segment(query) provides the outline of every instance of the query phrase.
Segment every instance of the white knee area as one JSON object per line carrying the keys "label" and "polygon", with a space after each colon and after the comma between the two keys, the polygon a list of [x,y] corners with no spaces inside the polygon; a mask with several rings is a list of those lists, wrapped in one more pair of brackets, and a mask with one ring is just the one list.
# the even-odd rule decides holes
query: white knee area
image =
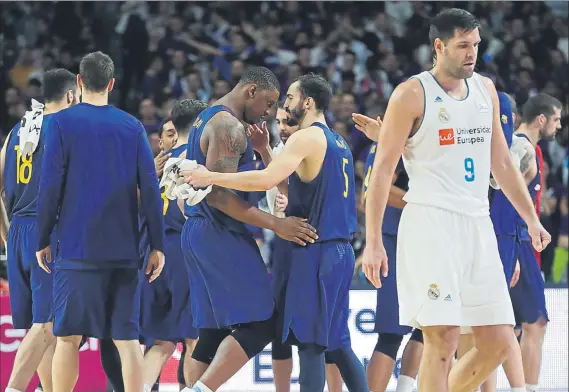
{"label": "white knee area", "polygon": [[5,392],[22,392],[24,391],[20,391],[14,388],[7,388],[6,387]]}

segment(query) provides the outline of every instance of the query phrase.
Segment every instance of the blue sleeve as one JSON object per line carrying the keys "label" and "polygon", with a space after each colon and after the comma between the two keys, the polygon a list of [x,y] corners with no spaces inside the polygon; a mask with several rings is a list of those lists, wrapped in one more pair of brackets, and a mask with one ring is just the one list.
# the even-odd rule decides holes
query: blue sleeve
{"label": "blue sleeve", "polygon": [[512,109],[510,102],[507,96],[503,92],[498,92],[499,101],[500,109],[500,118],[503,131],[509,148],[511,148],[514,129]]}
{"label": "blue sleeve", "polygon": [[142,124],[140,124],[140,129],[138,141],[137,161],[138,185],[140,192],[142,214],[146,217],[149,237],[149,244],[152,250],[158,250],[164,252],[164,235],[165,231],[163,213],[163,202],[160,193],[158,178],[156,173],[152,151]]}
{"label": "blue sleeve", "polygon": [[45,145],[44,154],[40,177],[37,212],[38,242],[38,251],[43,249],[50,245],[50,236],[55,226],[59,209],[64,186],[67,168],[66,168],[62,134],[57,120],[53,119],[50,123],[48,129],[43,129],[45,140]]}

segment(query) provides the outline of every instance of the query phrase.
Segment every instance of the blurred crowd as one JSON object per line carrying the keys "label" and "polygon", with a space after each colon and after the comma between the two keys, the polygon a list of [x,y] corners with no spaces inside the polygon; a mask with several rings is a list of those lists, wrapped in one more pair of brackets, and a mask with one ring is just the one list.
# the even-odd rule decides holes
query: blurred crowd
{"label": "blurred crowd", "polygon": [[[564,102],[563,128],[554,141],[542,141],[547,182],[542,194],[541,216],[555,243],[542,256],[542,268],[547,279],[559,281],[566,268],[552,267],[567,258],[567,172],[569,108],[568,49],[569,41],[568,2],[558,2],[367,2],[363,3],[275,1],[253,2],[21,2],[1,3],[0,44],[0,139],[5,136],[26,111],[31,98],[41,98],[42,72],[59,66],[77,72],[79,59],[87,52],[101,50],[111,55],[117,67],[117,85],[111,96],[112,103],[139,117],[146,129],[153,148],[158,152],[158,127],[176,99],[193,98],[211,102],[228,93],[249,65],[263,65],[272,69],[279,78],[284,89],[299,75],[309,72],[321,73],[333,84],[334,96],[327,117],[329,125],[350,143],[360,181],[371,141],[353,127],[351,112],[361,112],[373,117],[383,115],[387,101],[395,86],[407,78],[432,67],[432,53],[428,37],[429,18],[445,7],[465,7],[480,19],[482,40],[477,70],[494,80],[499,90],[510,93],[521,107],[527,98],[539,92],[550,94]],[[357,251],[363,248],[365,228],[363,223],[353,243]],[[277,142],[276,124],[269,120],[273,141]]]}

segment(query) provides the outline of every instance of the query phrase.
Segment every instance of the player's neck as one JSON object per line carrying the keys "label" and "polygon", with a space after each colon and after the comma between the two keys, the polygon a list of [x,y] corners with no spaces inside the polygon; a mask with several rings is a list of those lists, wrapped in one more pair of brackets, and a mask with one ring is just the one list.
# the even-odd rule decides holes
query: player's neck
{"label": "player's neck", "polygon": [[44,109],[44,115],[52,114],[60,111],[64,109],[68,108],[68,105],[61,102],[49,102],[45,104]]}
{"label": "player's neck", "polygon": [[439,67],[435,66],[430,72],[444,91],[448,93],[455,93],[460,90],[463,85],[465,85],[464,79],[458,79],[455,77],[450,75],[443,70]]}
{"label": "player's neck", "polygon": [[214,105],[222,105],[228,107],[232,111],[234,116],[239,120],[243,120],[244,104],[239,104],[242,100],[239,92],[234,89],[214,103]]}
{"label": "player's neck", "polygon": [[535,146],[538,142],[540,138],[539,137],[539,127],[537,126],[532,126],[532,124],[522,123],[515,132],[517,134],[523,134],[527,136],[532,144]]}
{"label": "player's neck", "polygon": [[83,89],[82,96],[82,103],[85,103],[96,106],[103,106],[108,105],[108,93],[106,92],[102,93],[88,92],[84,90]]}
{"label": "player's neck", "polygon": [[177,139],[176,147],[178,147],[188,143],[189,137],[189,133],[187,134],[183,134],[179,132],[178,133],[178,141]]}
{"label": "player's neck", "polygon": [[327,126],[325,117],[323,113],[309,112],[306,113],[306,114],[299,125],[299,129],[302,129],[307,128],[313,124],[313,123],[318,122],[323,124]]}

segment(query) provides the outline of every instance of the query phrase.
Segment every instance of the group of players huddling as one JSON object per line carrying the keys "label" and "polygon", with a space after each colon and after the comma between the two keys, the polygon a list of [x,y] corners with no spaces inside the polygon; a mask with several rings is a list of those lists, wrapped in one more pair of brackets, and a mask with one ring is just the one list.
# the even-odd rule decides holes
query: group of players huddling
{"label": "group of players huddling", "polygon": [[[431,20],[430,37],[435,55],[434,67],[401,83],[392,94],[383,120],[353,113],[356,127],[374,141],[365,168],[366,248],[363,254],[363,272],[377,290],[376,332],[379,338],[366,372],[352,350],[348,326],[349,292],[355,261],[350,241],[356,230],[356,198],[353,159],[347,142],[326,125],[325,115],[333,93],[327,80],[315,74],[304,75],[289,86],[276,118],[282,143],[271,150],[266,122],[258,125],[278,103],[282,93],[276,75],[264,67],[250,67],[233,90],[210,106],[196,100],[177,101],[161,129],[161,153],[154,159],[143,125],[132,116],[108,104],[108,95],[114,84],[114,63],[100,51],[84,56],[78,76],[60,68],[44,73],[44,104],[36,102],[7,138],[0,159],[8,222],[3,222],[3,238],[7,243],[11,308],[14,328],[29,329],[17,353],[7,392],[24,391],[37,370],[44,391],[72,392],[79,374],[78,353],[84,337],[100,338],[102,363],[115,391],[150,392],[179,341],[185,344],[178,379],[184,391],[214,392],[271,342],[276,391],[290,391],[293,345],[298,347],[301,392],[330,391],[341,391],[343,382],[350,392],[386,391],[404,335],[412,333],[403,355],[397,391],[412,391],[416,377],[421,392],[496,390],[495,369],[502,364],[513,391],[536,391],[547,317],[543,282],[533,250],[541,251],[552,239],[541,225],[534,206],[542,181],[535,149],[539,138],[552,138],[560,127],[561,102],[542,93],[530,98],[522,108],[519,128],[514,132],[517,110],[511,97],[497,92],[491,80],[474,72],[480,40],[479,24],[467,10],[447,9]],[[177,172],[194,189],[212,188],[205,198],[195,205],[166,197],[158,185],[170,159],[196,161],[197,168]],[[272,280],[269,275],[248,224],[276,233]],[[248,192],[266,191],[271,214],[246,203]],[[261,168],[256,170],[255,151],[263,158]]]}

